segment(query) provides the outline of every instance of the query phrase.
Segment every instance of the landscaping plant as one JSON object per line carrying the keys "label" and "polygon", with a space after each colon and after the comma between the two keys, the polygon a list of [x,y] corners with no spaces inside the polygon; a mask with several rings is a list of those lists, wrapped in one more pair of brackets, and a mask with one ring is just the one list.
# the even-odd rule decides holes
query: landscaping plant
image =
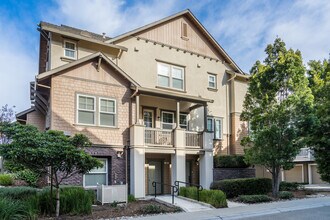
{"label": "landscaping plant", "polygon": [[279,194],[279,198],[282,199],[292,199],[294,196],[292,192],[286,191],[280,191]]}
{"label": "landscaping plant", "polygon": [[3,186],[8,186],[13,185],[14,181],[14,179],[12,175],[10,174],[0,174],[0,185]]}
{"label": "landscaping plant", "polygon": [[268,202],[272,201],[272,198],[266,195],[242,195],[237,198],[237,199],[239,202],[246,203],[251,203],[249,204],[256,203]]}

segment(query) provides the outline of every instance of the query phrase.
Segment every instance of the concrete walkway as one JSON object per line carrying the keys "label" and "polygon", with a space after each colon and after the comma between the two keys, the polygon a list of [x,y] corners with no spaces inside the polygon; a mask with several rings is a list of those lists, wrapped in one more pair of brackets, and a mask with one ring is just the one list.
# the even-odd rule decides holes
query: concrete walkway
{"label": "concrete walkway", "polygon": [[330,192],[330,184],[310,184],[308,185],[304,185],[304,188],[309,190],[323,192]]}
{"label": "concrete walkway", "polygon": [[[177,197],[175,197],[174,200],[174,205],[175,205],[181,208],[186,212],[191,212],[204,211],[213,210],[214,208],[209,207],[211,206],[201,204],[201,203],[191,201]],[[171,204],[172,204],[172,197],[169,195],[164,195],[160,196],[157,196],[156,199],[157,200]]]}
{"label": "concrete walkway", "polygon": [[[141,217],[137,219],[150,220],[166,220],[170,219],[177,220],[186,220],[184,219],[193,220],[204,220],[208,219],[212,220],[219,219],[223,220],[236,219],[248,218],[286,212],[309,209],[314,208],[321,207],[325,207],[330,208],[330,197],[323,197],[319,198],[311,198],[307,199],[295,200],[280,202],[276,202],[260,204],[229,208],[206,210],[208,211],[201,211],[171,214],[150,216],[148,217]],[[296,218],[299,219],[299,217]]]}

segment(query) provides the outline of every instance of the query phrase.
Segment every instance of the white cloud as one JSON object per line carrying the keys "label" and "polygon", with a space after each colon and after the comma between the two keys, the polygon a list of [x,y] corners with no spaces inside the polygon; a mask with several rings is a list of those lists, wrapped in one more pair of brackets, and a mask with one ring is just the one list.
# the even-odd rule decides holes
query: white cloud
{"label": "white cloud", "polygon": [[18,26],[1,16],[0,21],[0,30],[6,30],[1,32],[0,39],[0,46],[1,50],[0,55],[0,64],[1,68],[0,73],[0,106],[7,104],[10,106],[16,106],[16,111],[21,111],[30,107],[29,90],[29,82],[34,80],[34,76],[37,70],[37,60],[35,60],[35,51],[26,49],[25,35],[18,27]]}

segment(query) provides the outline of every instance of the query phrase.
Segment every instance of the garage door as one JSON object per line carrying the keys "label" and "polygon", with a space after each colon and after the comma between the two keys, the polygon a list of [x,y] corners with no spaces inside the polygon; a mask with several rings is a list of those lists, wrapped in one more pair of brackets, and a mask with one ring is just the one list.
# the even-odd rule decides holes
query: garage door
{"label": "garage door", "polygon": [[320,184],[325,183],[321,180],[320,175],[317,171],[317,166],[315,165],[311,165],[311,170],[312,180],[312,184]]}
{"label": "garage door", "polygon": [[290,182],[297,182],[301,183],[302,181],[302,168],[304,167],[300,166],[296,166],[290,170],[284,171],[285,179],[285,181]]}

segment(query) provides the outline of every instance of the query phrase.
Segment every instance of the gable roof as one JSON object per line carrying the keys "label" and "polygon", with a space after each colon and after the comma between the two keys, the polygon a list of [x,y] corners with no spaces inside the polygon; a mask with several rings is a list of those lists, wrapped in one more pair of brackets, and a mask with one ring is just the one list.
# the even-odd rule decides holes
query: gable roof
{"label": "gable roof", "polygon": [[107,40],[109,40],[112,38],[98,34],[84,30],[64,25],[60,26],[45,22],[41,21],[39,25],[40,29],[43,30],[59,34],[73,38],[83,40],[110,47],[127,51],[127,48],[117,45],[107,43]]}
{"label": "gable roof", "polygon": [[78,65],[82,63],[93,59],[99,57],[103,59],[120,74],[126,79],[134,85],[137,86],[141,86],[133,79],[120,68],[105,55],[101,52],[97,52],[95,53],[90,55],[74,61],[70,63],[60,66],[51,70],[40,74],[36,76],[36,79],[39,80],[43,80],[50,77],[51,76],[65,70]]}
{"label": "gable roof", "polygon": [[106,41],[107,43],[111,43],[114,44],[118,41],[127,37],[135,35],[145,30],[149,29],[158,25],[176,18],[184,15],[191,19],[196,26],[212,44],[226,60],[233,68],[241,74],[245,75],[245,74],[240,68],[226,52],[221,46],[214,38],[206,29],[201,23],[193,14],[189,9],[180,12],[149,24],[133,30],[125,33],[113,38]]}

